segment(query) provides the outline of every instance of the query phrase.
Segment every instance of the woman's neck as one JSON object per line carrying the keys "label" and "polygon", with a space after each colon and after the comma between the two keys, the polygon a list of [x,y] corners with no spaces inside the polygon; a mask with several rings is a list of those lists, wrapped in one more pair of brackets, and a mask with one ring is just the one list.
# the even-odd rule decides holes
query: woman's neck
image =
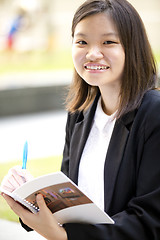
{"label": "woman's neck", "polygon": [[102,102],[101,101],[103,111],[108,115],[111,115],[118,110],[119,106],[119,102],[120,98],[119,95],[119,91],[108,91],[100,89],[101,94]]}

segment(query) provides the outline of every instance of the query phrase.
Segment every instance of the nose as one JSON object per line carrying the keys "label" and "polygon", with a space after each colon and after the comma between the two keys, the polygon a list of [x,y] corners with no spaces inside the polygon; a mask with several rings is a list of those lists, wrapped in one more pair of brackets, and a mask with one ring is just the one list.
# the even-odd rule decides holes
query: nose
{"label": "nose", "polygon": [[96,46],[95,47],[91,47],[88,51],[86,55],[86,58],[91,61],[94,61],[99,60],[103,58],[103,53],[102,53],[100,48]]}

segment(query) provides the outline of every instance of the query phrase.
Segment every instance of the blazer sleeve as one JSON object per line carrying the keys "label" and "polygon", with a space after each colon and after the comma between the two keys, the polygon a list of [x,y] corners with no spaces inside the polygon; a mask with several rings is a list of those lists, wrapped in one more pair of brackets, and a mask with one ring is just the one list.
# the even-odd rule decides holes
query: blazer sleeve
{"label": "blazer sleeve", "polygon": [[[119,212],[113,216],[110,216],[114,219],[115,223],[114,225],[110,224],[99,224],[95,225],[74,223],[68,223],[64,225],[69,240],[81,240],[79,239],[87,240],[91,239],[92,240],[137,240],[141,239],[146,240],[160,240],[160,111],[157,112],[156,107],[148,116],[143,123],[143,146],[141,146],[142,150],[140,158],[141,160],[137,169],[136,182],[136,193],[134,197],[128,201],[128,203],[124,211]],[[65,147],[68,150],[64,152],[64,161],[62,165],[62,169],[68,171],[68,166],[69,156],[68,147],[69,139],[68,139]],[[158,112],[159,112],[159,116],[157,116]]]}

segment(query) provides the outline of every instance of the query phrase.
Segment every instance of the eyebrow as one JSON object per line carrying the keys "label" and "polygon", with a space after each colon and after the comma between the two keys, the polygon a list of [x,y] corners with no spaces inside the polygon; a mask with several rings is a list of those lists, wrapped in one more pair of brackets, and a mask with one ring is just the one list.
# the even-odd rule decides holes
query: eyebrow
{"label": "eyebrow", "polygon": [[113,32],[111,32],[109,33],[104,34],[101,36],[114,36],[118,37],[118,34]]}
{"label": "eyebrow", "polygon": [[[114,36],[118,37],[118,34],[113,32],[110,32],[108,33],[103,34],[101,35],[105,37],[110,36]],[[87,35],[83,33],[79,32],[76,34],[75,35],[75,36],[86,37],[87,37]]]}

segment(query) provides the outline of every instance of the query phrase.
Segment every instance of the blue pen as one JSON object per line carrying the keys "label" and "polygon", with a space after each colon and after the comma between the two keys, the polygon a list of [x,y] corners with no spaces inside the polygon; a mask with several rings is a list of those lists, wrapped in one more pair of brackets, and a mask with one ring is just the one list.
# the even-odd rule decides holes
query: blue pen
{"label": "blue pen", "polygon": [[23,158],[22,169],[26,169],[27,158],[28,152],[28,142],[26,141],[24,145],[23,152]]}

